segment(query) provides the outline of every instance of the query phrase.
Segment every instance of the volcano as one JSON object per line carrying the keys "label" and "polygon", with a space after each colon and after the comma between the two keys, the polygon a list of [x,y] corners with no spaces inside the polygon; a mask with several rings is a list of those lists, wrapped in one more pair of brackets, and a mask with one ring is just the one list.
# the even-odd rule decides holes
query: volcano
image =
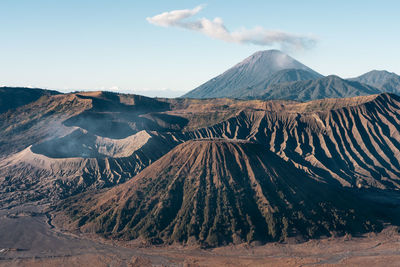
{"label": "volcano", "polygon": [[[287,55],[278,50],[268,50],[257,52],[242,61],[218,76],[210,80],[184,95],[183,97],[192,98],[219,98],[224,97],[241,98],[248,95],[253,96],[260,89],[266,89],[263,86],[278,82],[291,82],[295,81],[322,78],[320,74]],[[293,70],[302,70],[297,72]]]}
{"label": "volcano", "polygon": [[358,233],[380,229],[380,224],[373,220],[374,206],[361,205],[347,192],[310,179],[305,173],[267,150],[260,144],[239,140],[205,139],[188,141],[178,146],[145,169],[129,181],[105,192],[81,194],[66,200],[58,206],[60,213],[70,216],[69,227],[78,228],[84,232],[94,232],[108,237],[129,240],[138,238],[148,240],[153,243],[170,243],[201,244],[207,246],[214,246],[255,241],[262,242],[284,240],[293,237],[303,239],[349,233]]}

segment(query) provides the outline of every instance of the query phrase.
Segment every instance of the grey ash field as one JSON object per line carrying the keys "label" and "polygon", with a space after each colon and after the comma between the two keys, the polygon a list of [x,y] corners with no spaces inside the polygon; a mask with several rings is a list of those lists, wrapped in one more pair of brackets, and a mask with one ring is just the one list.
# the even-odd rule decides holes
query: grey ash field
{"label": "grey ash field", "polygon": [[399,260],[400,136],[400,104],[398,76],[393,73],[374,71],[348,81],[333,75],[325,77],[278,51],[260,51],[181,98],[165,99],[107,92],[80,92],[65,94],[47,90],[3,87],[0,91],[0,101],[8,105],[0,114],[0,264],[22,266],[64,265],[131,266],[168,265],[208,266],[231,265],[243,266],[330,265],[393,264]]}

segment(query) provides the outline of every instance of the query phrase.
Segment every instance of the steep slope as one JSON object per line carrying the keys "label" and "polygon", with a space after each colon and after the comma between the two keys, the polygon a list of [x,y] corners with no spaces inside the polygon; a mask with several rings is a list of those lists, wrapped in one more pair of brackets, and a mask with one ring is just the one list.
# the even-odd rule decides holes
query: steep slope
{"label": "steep slope", "polygon": [[19,107],[33,102],[37,100],[43,96],[48,96],[52,95],[61,94],[61,93],[56,91],[33,88],[9,87],[0,87],[0,113],[3,113],[9,110],[14,109]]}
{"label": "steep slope", "polygon": [[281,99],[301,101],[307,101],[326,98],[340,98],[376,94],[380,93],[379,89],[353,81],[344,80],[337,76],[332,75],[315,80],[292,82],[293,83],[277,84],[267,87],[263,94],[256,97],[260,99]]}
{"label": "steep slope", "polygon": [[309,178],[302,172],[265,149],[262,145],[243,141],[221,140],[195,140],[181,144],[126,183],[103,193],[79,195],[60,204],[57,208],[70,216],[72,227],[77,227],[83,231],[99,233],[109,237],[128,239],[143,238],[157,243],[166,242],[200,243],[209,246],[213,246],[244,242],[284,240],[289,237],[298,237],[309,238],[348,233],[357,233],[381,229],[375,219],[373,207],[358,204],[351,195],[328,187]]}
{"label": "steep slope", "polygon": [[299,69],[307,71],[316,76],[321,76],[321,75],[287,55],[277,50],[258,51],[252,55],[223,73],[191,91],[182,97],[195,98],[206,98],[237,97],[241,97],[243,90],[251,89],[254,86],[266,82],[277,72],[286,69]]}
{"label": "steep slope", "polygon": [[383,92],[389,92],[393,93],[400,94],[400,76],[392,72],[384,71],[373,70],[358,77],[351,79],[377,88],[381,90]]}
{"label": "steep slope", "polygon": [[274,108],[270,111],[264,111],[244,110],[226,121],[188,133],[189,138],[224,138],[253,140],[265,145],[268,149],[286,160],[293,162],[297,167],[306,171],[317,180],[323,180],[328,183],[357,188],[400,189],[400,97],[392,94],[380,94],[382,95],[367,96],[344,99],[334,99],[320,100],[297,104],[290,104],[280,110]]}

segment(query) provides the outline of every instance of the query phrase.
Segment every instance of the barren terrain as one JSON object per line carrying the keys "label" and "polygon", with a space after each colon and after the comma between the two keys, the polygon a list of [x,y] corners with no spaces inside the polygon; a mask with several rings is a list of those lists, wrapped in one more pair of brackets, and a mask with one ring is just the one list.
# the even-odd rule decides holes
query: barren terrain
{"label": "barren terrain", "polygon": [[[395,225],[399,225],[400,153],[400,97],[390,94],[384,94],[342,99],[326,99],[307,102],[218,99],[152,99],[139,96],[99,92],[46,96],[0,116],[0,264],[7,266],[79,266],[83,265],[110,266],[216,266],[227,265],[236,266],[379,265],[394,266],[399,260],[399,235]],[[74,201],[55,213],[52,207]],[[62,224],[55,225],[60,217],[69,227],[64,229]],[[141,201],[138,192],[145,192],[146,201]],[[94,235],[90,228],[99,227],[97,233],[103,236]],[[271,228],[276,236],[262,231]],[[162,245],[155,245],[156,241],[165,240]],[[254,238],[261,233],[266,238]]]}

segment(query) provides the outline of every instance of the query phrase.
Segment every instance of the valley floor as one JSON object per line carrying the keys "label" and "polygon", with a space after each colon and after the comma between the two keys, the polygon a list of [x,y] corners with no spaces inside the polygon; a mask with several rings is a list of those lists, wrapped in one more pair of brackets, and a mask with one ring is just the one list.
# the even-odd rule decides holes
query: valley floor
{"label": "valley floor", "polygon": [[175,246],[165,247],[145,247],[124,243],[118,243],[79,236],[62,232],[52,225],[51,216],[42,211],[46,207],[38,206],[23,205],[9,209],[0,210],[0,266],[154,266],[398,266],[400,259],[400,234],[392,227],[388,227],[379,234],[370,234],[360,237],[346,237],[314,240],[298,244],[288,244],[272,243],[262,246],[252,246],[246,245],[225,247],[207,250]]}

